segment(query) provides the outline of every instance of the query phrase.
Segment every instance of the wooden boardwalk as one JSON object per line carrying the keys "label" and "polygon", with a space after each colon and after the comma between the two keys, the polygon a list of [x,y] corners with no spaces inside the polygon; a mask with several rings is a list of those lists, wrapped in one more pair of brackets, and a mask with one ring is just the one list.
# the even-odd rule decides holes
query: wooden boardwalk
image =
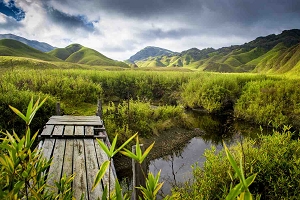
{"label": "wooden boardwalk", "polygon": [[[74,192],[74,196],[76,199],[80,199],[82,193],[85,193],[85,200],[92,200],[102,196],[104,186],[108,183],[109,175],[107,171],[102,181],[92,193],[91,190],[94,180],[101,164],[108,159],[107,155],[105,153],[99,146],[96,140],[96,138],[103,140],[109,147],[110,145],[102,120],[97,116],[54,116],[50,118],[40,136],[40,141],[39,146],[42,150],[44,157],[48,159],[53,158],[52,163],[49,169],[49,176],[47,184],[54,186],[56,181],[58,181],[62,176],[64,174],[68,175],[75,174],[75,177],[72,186]],[[111,188],[114,188],[116,174],[113,166],[112,168],[110,177],[111,179]]]}

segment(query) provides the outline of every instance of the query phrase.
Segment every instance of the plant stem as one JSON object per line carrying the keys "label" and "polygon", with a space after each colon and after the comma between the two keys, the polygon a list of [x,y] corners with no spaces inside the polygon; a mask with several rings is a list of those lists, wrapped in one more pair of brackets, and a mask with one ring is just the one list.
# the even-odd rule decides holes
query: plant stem
{"label": "plant stem", "polygon": [[110,158],[109,161],[110,161],[109,166],[109,172],[108,170],[109,175],[108,173],[109,178],[108,189],[108,195],[110,200],[110,187],[111,181],[110,177],[111,163],[112,158]]}

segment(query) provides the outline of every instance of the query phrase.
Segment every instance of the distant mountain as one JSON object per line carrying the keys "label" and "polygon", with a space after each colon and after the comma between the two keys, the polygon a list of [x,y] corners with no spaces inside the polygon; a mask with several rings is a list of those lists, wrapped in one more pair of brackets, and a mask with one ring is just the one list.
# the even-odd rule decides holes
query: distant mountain
{"label": "distant mountain", "polygon": [[64,48],[57,48],[47,53],[50,55],[66,61],[81,64],[85,64],[93,66],[112,66],[129,67],[126,63],[114,60],[107,57],[97,51],[83,46],[79,44],[72,44]]}
{"label": "distant mountain", "polygon": [[25,38],[16,35],[10,34],[0,34],[0,39],[11,39],[16,40],[25,44],[31,47],[39,50],[43,52],[47,52],[52,50],[56,48],[46,43],[37,41],[35,40],[29,40]]}
{"label": "distant mountain", "polygon": [[15,40],[9,39],[3,39],[1,40],[0,41],[0,56],[10,56],[21,57],[32,58],[47,61],[62,61],[60,59],[43,52],[42,52],[27,45],[21,42]]}
{"label": "distant mountain", "polygon": [[127,61],[134,63],[134,62],[149,58],[149,57],[164,56],[170,56],[178,54],[169,50],[157,47],[149,46],[141,50],[134,55],[130,57]]}
{"label": "distant mountain", "polygon": [[150,56],[141,60],[136,60],[135,63],[138,67],[185,67],[197,69],[204,71],[229,72],[261,72],[284,73],[294,69],[295,67],[300,70],[300,55],[299,51],[300,35],[300,30],[296,29],[282,31],[281,34],[276,35],[274,34],[263,37],[259,37],[254,40],[242,45],[236,45],[228,47],[225,47],[218,49],[209,48],[200,50],[196,48],[189,49],[178,54],[174,54],[154,56]]}

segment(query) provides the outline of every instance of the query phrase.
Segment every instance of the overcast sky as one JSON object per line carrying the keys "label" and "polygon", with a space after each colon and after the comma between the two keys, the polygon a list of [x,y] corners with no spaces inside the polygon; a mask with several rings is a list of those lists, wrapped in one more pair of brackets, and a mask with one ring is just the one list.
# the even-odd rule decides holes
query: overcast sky
{"label": "overcast sky", "polygon": [[33,40],[45,42],[57,47],[64,47],[72,43],[78,43],[94,49],[111,58],[118,60],[125,60],[146,46],[156,46],[178,52],[195,47],[201,49],[210,47],[217,48],[249,42],[259,36],[265,36],[273,33],[277,34],[287,29],[300,29],[300,0],[0,0],[0,33],[12,33]]}

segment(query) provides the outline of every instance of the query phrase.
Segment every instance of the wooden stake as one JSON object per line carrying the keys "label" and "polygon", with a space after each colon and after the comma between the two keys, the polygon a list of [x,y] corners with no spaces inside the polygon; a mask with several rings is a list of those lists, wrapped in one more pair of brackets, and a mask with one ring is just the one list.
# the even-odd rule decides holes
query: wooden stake
{"label": "wooden stake", "polygon": [[56,105],[56,115],[59,116],[61,115],[60,102],[57,102]]}
{"label": "wooden stake", "polygon": [[100,99],[98,99],[97,104],[97,116],[99,116],[102,120],[102,103]]}

